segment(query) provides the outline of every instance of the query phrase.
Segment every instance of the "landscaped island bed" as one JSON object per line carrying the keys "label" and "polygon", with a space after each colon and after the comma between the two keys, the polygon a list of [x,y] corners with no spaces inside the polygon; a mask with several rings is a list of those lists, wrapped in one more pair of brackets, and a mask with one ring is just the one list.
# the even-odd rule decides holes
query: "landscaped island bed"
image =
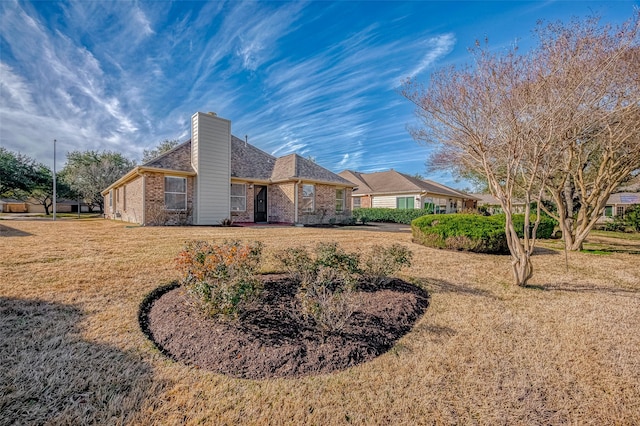
{"label": "landscaped island bed", "polygon": [[[203,424],[640,424],[640,260],[640,239],[616,239],[611,233],[595,236],[584,246],[593,253],[568,253],[568,268],[558,240],[543,241],[533,260],[535,270],[529,289],[512,286],[508,257],[433,249],[412,242],[410,232],[370,232],[371,226],[357,229],[323,229],[288,227],[216,228],[201,227],[131,228],[120,222],[103,220],[0,221],[0,270],[0,425],[56,423]],[[363,251],[374,245],[403,244],[414,252],[412,267],[403,272],[400,278],[429,292],[429,306],[409,331],[380,356],[343,370],[297,377],[243,379],[166,358],[140,331],[137,309],[150,291],[179,279],[174,259],[186,242],[197,239],[216,241],[235,239],[264,242],[265,262],[260,273],[278,272],[273,254],[287,247],[336,241],[349,251]]]}
{"label": "landscaped island bed", "polygon": [[150,306],[142,321],[156,345],[172,358],[196,367],[237,377],[258,379],[274,377],[295,377],[330,373],[366,362],[387,351],[402,335],[406,334],[428,305],[428,296],[425,292],[400,280],[395,280],[384,288],[377,291],[361,291],[356,296],[354,312],[344,329],[337,333],[323,334],[304,326],[297,309],[295,295],[297,285],[284,276],[267,275],[263,277],[265,292],[259,303],[254,304],[239,320],[216,320],[205,315],[183,287],[174,287],[149,301]]}

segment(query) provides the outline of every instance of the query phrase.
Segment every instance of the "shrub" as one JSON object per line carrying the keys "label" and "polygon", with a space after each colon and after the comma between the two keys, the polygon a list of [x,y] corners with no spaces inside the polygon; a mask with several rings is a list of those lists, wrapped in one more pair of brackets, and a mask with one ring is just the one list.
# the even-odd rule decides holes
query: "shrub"
{"label": "shrub", "polygon": [[219,244],[215,244],[204,241],[196,241],[188,242],[176,259],[177,267],[182,274],[180,283],[188,288],[189,292],[196,297],[204,311],[211,316],[220,316],[229,317],[236,316],[242,310],[244,305],[258,297],[261,291],[260,281],[256,277],[263,245],[259,241],[247,245],[236,240]]}
{"label": "shrub", "polygon": [[[540,223],[536,232],[536,238],[548,239],[553,237],[553,232],[558,223],[553,219],[545,215],[541,215]],[[513,224],[519,238],[524,238],[524,214],[516,214],[512,216]],[[531,215],[530,222],[530,228],[532,231],[537,215]],[[505,224],[505,214],[495,216],[501,218],[503,224]]]}
{"label": "shrub", "polygon": [[472,214],[451,214],[447,215],[427,215],[412,221],[412,231],[414,240],[424,245],[432,247],[476,252],[501,254],[508,253],[508,247],[504,227],[504,222],[498,217],[492,216],[488,217]]}
{"label": "shrub", "polygon": [[359,208],[353,210],[353,217],[359,222],[364,224],[368,222],[385,222],[406,224],[410,224],[413,219],[432,213],[432,209],[402,209],[380,208]]}
{"label": "shrub", "polygon": [[359,280],[365,280],[375,285],[385,282],[389,275],[397,272],[404,266],[409,266],[412,253],[406,248],[398,244],[386,248],[375,245],[365,256],[364,267],[360,270],[360,256],[355,253],[347,253],[336,243],[318,243],[312,254],[305,247],[292,247],[279,252],[276,257],[292,279],[300,286],[297,296],[300,306],[302,316],[307,320],[312,319],[322,332],[335,332],[341,330],[353,313],[355,305],[355,291]]}
{"label": "shrub", "polygon": [[614,217],[613,220],[606,222],[603,227],[604,230],[614,232],[624,232],[626,229],[626,225],[625,220],[618,217]]}
{"label": "shrub", "polygon": [[[424,216],[412,222],[412,229],[414,240],[426,246],[484,253],[507,254],[508,250],[505,231],[506,221],[505,215],[483,216],[472,214],[448,214],[446,215],[432,215]],[[552,237],[554,229],[557,224],[555,220],[546,216],[542,216],[535,237],[544,239]],[[524,238],[524,214],[514,214],[512,218],[515,230],[519,238]],[[530,229],[533,229],[536,216],[532,215]]]}
{"label": "shrub", "polygon": [[306,318],[313,318],[319,329],[323,332],[338,332],[345,326],[354,312],[355,304],[353,295],[355,287],[346,285],[335,285],[341,282],[340,274],[334,269],[327,267],[319,267],[314,280],[305,283],[301,285],[300,290],[296,295],[300,303],[302,316]]}
{"label": "shrub", "polygon": [[392,246],[386,247],[377,245],[371,248],[369,252],[365,255],[362,270],[362,274],[366,280],[375,286],[379,286],[387,281],[389,277],[398,272],[404,267],[410,267],[413,253],[407,248],[395,242]]}
{"label": "shrub", "polygon": [[637,232],[640,232],[640,204],[636,204],[626,209],[624,218],[626,225],[632,228]]}

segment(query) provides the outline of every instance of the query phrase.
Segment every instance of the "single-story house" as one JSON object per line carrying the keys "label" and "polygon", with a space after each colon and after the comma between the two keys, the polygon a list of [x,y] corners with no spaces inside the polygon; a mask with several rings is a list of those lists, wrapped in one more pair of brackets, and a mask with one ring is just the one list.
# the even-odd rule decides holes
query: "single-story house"
{"label": "single-story house", "polygon": [[[9,213],[45,213],[45,209],[43,205],[34,199],[21,200],[11,199],[0,199],[0,212]],[[78,212],[78,201],[75,200],[59,199],[56,205],[56,211],[61,213]],[[80,206],[82,212],[88,212],[89,208],[83,201]],[[50,208],[48,212],[52,213],[52,208]]]}
{"label": "single-story house", "polygon": [[628,208],[632,206],[640,203],[640,192],[618,192],[610,195],[604,208],[602,214],[602,220],[605,221],[614,217],[622,217]]}
{"label": "single-story house", "polygon": [[0,199],[0,212],[9,213],[24,213],[28,212],[28,207],[26,202],[20,200],[12,199]]}
{"label": "single-story house", "polygon": [[477,199],[470,195],[430,180],[423,180],[392,170],[382,172],[364,173],[348,170],[340,172],[340,176],[356,185],[352,193],[352,208],[389,208],[406,209],[423,208],[432,209],[434,213],[453,213],[470,208],[475,208]]}
{"label": "single-story house", "polygon": [[[484,208],[490,214],[498,214],[503,213],[503,210],[499,200],[491,194],[479,193],[474,193],[473,196],[478,199],[477,204],[477,208]],[[524,213],[526,204],[523,200],[513,199],[512,202],[512,212],[517,214]]]}
{"label": "single-story house", "polygon": [[144,225],[173,224],[216,225],[225,221],[266,223],[311,224],[334,220],[339,222],[352,216],[348,203],[354,184],[312,161],[295,154],[291,154],[277,158],[232,135],[230,121],[219,117],[214,113],[198,113],[192,116],[191,139],[156,158],[133,169],[102,192],[105,199],[105,217]]}

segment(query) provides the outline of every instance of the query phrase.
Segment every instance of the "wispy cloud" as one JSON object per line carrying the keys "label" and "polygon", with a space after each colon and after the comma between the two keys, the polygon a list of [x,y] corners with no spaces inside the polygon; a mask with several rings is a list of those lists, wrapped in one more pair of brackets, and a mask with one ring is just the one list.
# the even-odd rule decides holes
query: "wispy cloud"
{"label": "wispy cloud", "polygon": [[451,33],[450,33],[431,38],[425,43],[427,51],[418,65],[408,73],[407,77],[412,78],[419,74],[427,68],[431,66],[439,59],[445,56],[451,52],[455,46],[456,40],[455,36]]}
{"label": "wispy cloud", "polygon": [[2,44],[7,48],[0,61],[1,117],[0,145],[49,159],[49,140],[58,139],[60,149],[112,149],[134,158],[164,139],[188,139],[190,116],[197,111],[214,111],[232,120],[235,133],[276,156],[296,152],[314,157],[322,165],[334,170],[400,167],[407,151],[411,162],[423,155],[412,145],[407,149],[406,119],[411,110],[394,91],[400,78],[419,75],[447,56],[457,43],[452,32],[434,33],[427,29],[398,36],[377,21],[343,28],[334,18],[343,5],[298,2],[274,3],[249,2],[143,3],[101,2],[30,3],[0,2]]}

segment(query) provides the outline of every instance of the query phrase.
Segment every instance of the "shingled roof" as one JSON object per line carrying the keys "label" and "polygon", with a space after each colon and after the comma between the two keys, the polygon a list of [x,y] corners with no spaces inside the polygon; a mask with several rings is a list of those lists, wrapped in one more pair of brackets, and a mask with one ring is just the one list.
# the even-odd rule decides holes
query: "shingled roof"
{"label": "shingled roof", "polygon": [[231,177],[248,178],[267,181],[271,179],[277,158],[240,139],[232,135],[231,138]]}
{"label": "shingled roof", "polygon": [[[278,158],[267,153],[239,138],[231,135],[231,178],[254,179],[260,181],[280,182],[291,180],[304,180],[322,183],[337,184],[347,186],[353,186],[352,182],[343,178],[321,166],[296,154],[291,154]],[[194,172],[191,163],[191,141],[190,139],[146,163],[142,166],[179,171]]]}
{"label": "shingled roof", "polygon": [[339,184],[347,186],[354,186],[352,182],[328,170],[312,161],[302,157],[294,153],[278,158],[275,165],[271,179],[274,182],[303,179],[318,182],[335,184]]}
{"label": "shingled roof", "polygon": [[338,174],[352,182],[358,186],[353,192],[353,196],[362,195],[389,194],[425,192],[438,195],[450,196],[469,199],[475,199],[471,195],[461,192],[430,180],[423,180],[392,170],[381,172],[365,173],[346,170]]}

